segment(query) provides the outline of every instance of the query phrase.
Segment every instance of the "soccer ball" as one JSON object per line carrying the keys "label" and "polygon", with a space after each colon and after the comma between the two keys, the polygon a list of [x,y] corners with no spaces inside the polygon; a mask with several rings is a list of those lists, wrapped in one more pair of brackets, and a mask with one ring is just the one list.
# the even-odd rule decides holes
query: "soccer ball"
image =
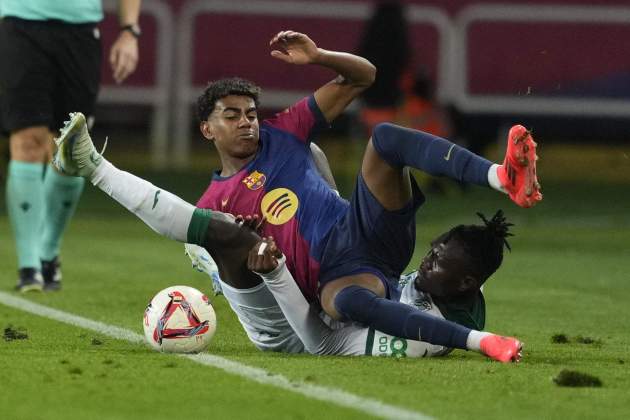
{"label": "soccer ball", "polygon": [[208,346],[216,330],[216,316],[213,308],[207,297],[196,289],[186,286],[172,286],[158,292],[148,305],[144,313],[143,325],[146,340],[153,349],[164,352],[175,353],[195,353],[205,350]]}

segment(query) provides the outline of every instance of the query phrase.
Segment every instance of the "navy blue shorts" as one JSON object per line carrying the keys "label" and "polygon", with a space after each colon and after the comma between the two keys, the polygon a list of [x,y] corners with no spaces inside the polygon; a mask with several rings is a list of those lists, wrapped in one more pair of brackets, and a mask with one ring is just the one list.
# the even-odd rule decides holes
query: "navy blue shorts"
{"label": "navy blue shorts", "polygon": [[425,198],[411,174],[412,201],[402,209],[395,211],[388,211],[383,207],[369,190],[361,175],[359,175],[347,214],[331,229],[320,262],[320,289],[326,284],[341,277],[362,273],[371,273],[379,277],[385,286],[388,299],[398,300],[400,294],[398,283],[400,275],[406,268],[414,252],[416,235],[415,220],[416,211],[424,203]]}

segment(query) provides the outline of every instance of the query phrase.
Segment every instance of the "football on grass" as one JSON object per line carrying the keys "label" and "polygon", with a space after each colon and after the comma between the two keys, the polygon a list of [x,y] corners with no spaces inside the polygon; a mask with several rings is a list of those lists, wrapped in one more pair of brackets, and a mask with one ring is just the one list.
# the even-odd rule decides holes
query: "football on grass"
{"label": "football on grass", "polygon": [[207,297],[197,289],[186,286],[172,286],[158,292],[148,305],[144,314],[143,326],[146,340],[152,348],[159,351],[173,353],[196,353],[205,350],[208,346],[216,330],[216,316],[213,308]]}

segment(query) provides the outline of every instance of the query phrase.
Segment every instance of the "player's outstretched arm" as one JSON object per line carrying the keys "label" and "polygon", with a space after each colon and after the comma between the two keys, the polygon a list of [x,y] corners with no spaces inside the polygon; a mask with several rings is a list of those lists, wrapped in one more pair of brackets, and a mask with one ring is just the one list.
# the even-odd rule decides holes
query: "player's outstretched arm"
{"label": "player's outstretched arm", "polygon": [[316,101],[326,120],[330,122],[343,112],[348,105],[364,90],[373,83],[376,73],[376,68],[366,59],[352,54],[327,50],[320,48],[305,34],[289,30],[280,32],[270,40],[270,44],[278,47],[270,52],[272,56],[288,63],[295,64],[314,64],[326,67],[336,72],[339,76],[332,81],[321,87],[314,94]]}
{"label": "player's outstretched arm", "polygon": [[285,264],[285,258],[279,250],[272,238],[265,238],[250,250],[248,258],[248,268],[261,276],[272,293],[291,327],[296,333],[309,353],[316,354],[359,355],[364,354],[367,329],[363,328],[344,328],[334,331],[319,318],[318,311],[307,302]]}

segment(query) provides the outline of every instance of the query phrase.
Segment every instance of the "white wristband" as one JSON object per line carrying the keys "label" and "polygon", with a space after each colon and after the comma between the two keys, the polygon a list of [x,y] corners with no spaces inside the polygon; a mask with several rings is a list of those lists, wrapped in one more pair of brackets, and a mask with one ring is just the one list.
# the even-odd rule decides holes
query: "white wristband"
{"label": "white wristband", "polygon": [[263,279],[265,281],[273,281],[277,279],[277,278],[285,268],[286,266],[286,258],[283,254],[282,257],[277,260],[278,264],[278,265],[275,269],[268,273],[262,273],[256,272],[256,274],[260,275]]}

